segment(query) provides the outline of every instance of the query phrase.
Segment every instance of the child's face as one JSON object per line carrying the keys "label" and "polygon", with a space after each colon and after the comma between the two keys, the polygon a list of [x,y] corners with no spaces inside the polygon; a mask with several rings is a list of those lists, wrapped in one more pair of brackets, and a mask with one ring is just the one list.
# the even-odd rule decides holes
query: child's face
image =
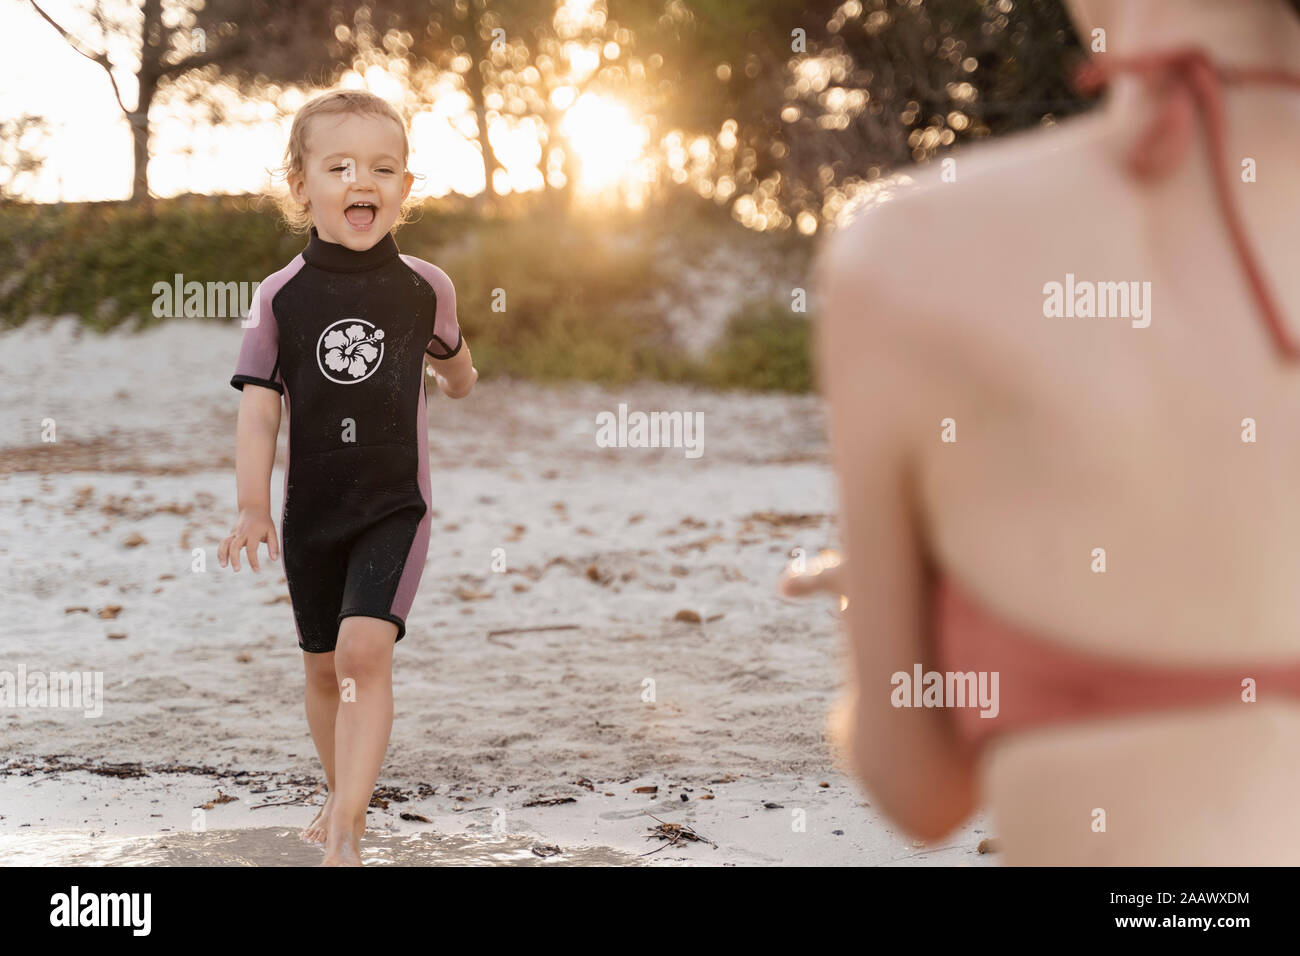
{"label": "child's face", "polygon": [[[309,122],[302,172],[292,173],[288,180],[293,198],[308,207],[320,238],[359,251],[369,249],[390,231],[411,188],[414,177],[402,167],[403,136],[395,122],[384,117],[346,113],[313,117]],[[374,211],[352,207],[358,203],[371,203]]]}

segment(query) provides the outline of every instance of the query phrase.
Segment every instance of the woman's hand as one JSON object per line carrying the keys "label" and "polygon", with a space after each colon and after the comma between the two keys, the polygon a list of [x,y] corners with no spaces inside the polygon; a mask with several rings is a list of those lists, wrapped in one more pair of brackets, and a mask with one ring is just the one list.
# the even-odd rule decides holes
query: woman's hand
{"label": "woman's hand", "polygon": [[827,593],[840,599],[841,609],[848,604],[844,595],[846,587],[845,568],[839,552],[832,550],[823,550],[814,558],[805,561],[805,567],[801,570],[796,567],[796,562],[791,562],[778,580],[778,592],[785,597],[803,597],[819,593]]}
{"label": "woman's hand", "polygon": [[[847,606],[846,589],[846,567],[839,552],[832,550],[823,550],[815,557],[802,562],[802,571],[792,561],[778,580],[778,593],[786,597],[803,597],[823,593],[835,596],[842,611]],[[857,721],[857,687],[850,670],[848,685],[834,702],[826,717],[824,729],[834,763],[845,773],[854,773],[852,759]]]}
{"label": "woman's hand", "polygon": [[277,560],[279,553],[278,537],[269,510],[261,509],[241,509],[232,532],[222,541],[218,551],[219,564],[223,567],[227,566],[228,560],[232,561],[234,571],[240,570],[239,555],[240,549],[246,547],[249,563],[254,571],[260,571],[257,556],[259,542],[266,542],[270,560]]}

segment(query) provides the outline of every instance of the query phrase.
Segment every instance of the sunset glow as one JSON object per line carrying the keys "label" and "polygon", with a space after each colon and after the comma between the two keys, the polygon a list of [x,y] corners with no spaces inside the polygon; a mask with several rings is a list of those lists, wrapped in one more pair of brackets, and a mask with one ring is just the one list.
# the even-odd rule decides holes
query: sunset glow
{"label": "sunset glow", "polygon": [[581,173],[578,185],[580,191],[592,193],[601,191],[637,174],[637,161],[643,157],[649,131],[632,119],[627,110],[616,101],[586,93],[569,108],[561,125],[564,134],[573,147],[581,164]]}
{"label": "sunset glow", "polygon": [[[122,199],[130,194],[131,144],[129,130],[103,70],[76,53],[28,8],[7,4],[0,14],[0,31],[29,38],[0,64],[0,107],[10,116],[26,111],[56,118],[44,141],[45,168],[24,183],[23,193],[42,202]],[[263,99],[247,100],[220,83],[204,90],[207,99],[220,105],[224,122],[211,124],[207,110],[186,104],[183,87],[158,95],[151,110],[150,185],[156,195],[166,197],[184,193],[242,193],[275,190],[283,185],[271,175],[281,161],[293,112],[320,90],[271,87]],[[615,59],[621,54],[617,43],[589,45],[573,38],[564,43],[565,83],[551,91],[550,104],[563,115],[559,127],[564,139],[553,157],[556,162],[571,150],[576,195],[585,200],[612,198],[637,206],[656,174],[646,154],[649,132],[626,105],[610,97],[578,90],[599,65],[600,58]],[[474,196],[486,187],[473,105],[454,71],[439,77],[415,99],[406,77],[372,64],[342,74],[336,86],[369,90],[410,111],[411,171],[417,174],[415,194],[435,198],[454,193]],[[544,168],[546,128],[538,118],[504,115],[495,108],[489,112],[489,137],[498,165],[492,188],[500,194],[536,191],[565,183],[560,170]],[[604,17],[588,1],[561,4],[556,25],[576,33]],[[31,79],[55,71],[76,76],[73,82],[45,85]],[[116,76],[129,106],[135,98],[134,79],[121,70]]]}

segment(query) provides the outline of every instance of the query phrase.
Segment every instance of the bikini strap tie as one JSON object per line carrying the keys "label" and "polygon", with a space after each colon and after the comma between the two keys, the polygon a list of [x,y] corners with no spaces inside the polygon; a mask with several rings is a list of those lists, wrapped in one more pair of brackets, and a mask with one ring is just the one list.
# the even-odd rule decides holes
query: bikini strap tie
{"label": "bikini strap tie", "polygon": [[1300,346],[1290,337],[1281,313],[1255,256],[1230,189],[1230,175],[1225,156],[1225,125],[1222,85],[1248,83],[1291,86],[1300,90],[1300,75],[1276,69],[1217,67],[1202,47],[1189,47],[1129,57],[1112,57],[1108,54],[1096,54],[1074,71],[1074,88],[1086,95],[1099,91],[1119,72],[1132,72],[1145,79],[1158,104],[1151,122],[1141,133],[1125,162],[1130,173],[1142,182],[1154,181],[1172,172],[1187,151],[1198,110],[1204,118],[1213,177],[1220,210],[1253,293],[1277,346],[1289,359],[1300,360]]}

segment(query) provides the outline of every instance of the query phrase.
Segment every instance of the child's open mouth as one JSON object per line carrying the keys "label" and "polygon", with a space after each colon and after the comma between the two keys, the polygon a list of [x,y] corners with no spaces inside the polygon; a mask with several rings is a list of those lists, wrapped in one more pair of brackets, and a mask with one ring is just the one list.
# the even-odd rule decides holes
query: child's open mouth
{"label": "child's open mouth", "polygon": [[369,230],[375,219],[377,210],[374,204],[366,201],[361,201],[352,204],[345,209],[345,217],[350,227],[355,230],[364,232]]}

